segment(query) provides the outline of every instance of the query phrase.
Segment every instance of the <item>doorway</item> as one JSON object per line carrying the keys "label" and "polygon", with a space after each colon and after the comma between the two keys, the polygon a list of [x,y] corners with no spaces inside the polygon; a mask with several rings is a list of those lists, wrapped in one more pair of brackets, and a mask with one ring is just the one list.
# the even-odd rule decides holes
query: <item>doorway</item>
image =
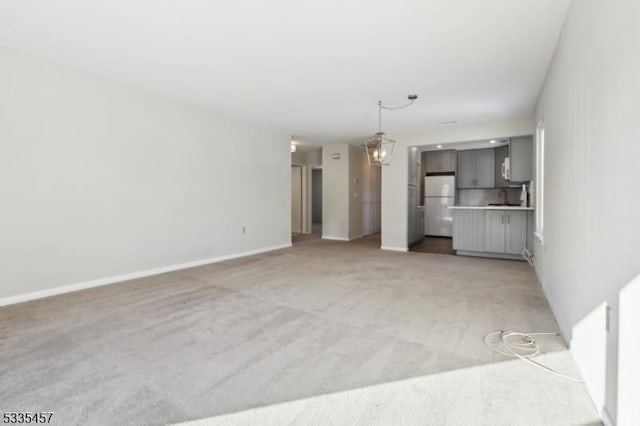
{"label": "doorway", "polygon": [[292,234],[298,234],[302,233],[302,167],[300,166],[292,165],[291,170],[291,230]]}
{"label": "doorway", "polygon": [[312,222],[311,233],[313,234],[322,235],[322,190],[322,167],[318,166],[314,166],[312,169],[312,188],[311,192],[312,196],[311,204]]}

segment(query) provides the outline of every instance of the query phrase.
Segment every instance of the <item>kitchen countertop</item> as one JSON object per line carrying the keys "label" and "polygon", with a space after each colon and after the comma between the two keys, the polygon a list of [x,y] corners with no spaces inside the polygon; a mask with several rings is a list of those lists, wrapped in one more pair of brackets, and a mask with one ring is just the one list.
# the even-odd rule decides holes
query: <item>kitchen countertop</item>
{"label": "kitchen countertop", "polygon": [[465,209],[488,210],[519,210],[532,211],[535,209],[532,207],[510,206],[450,206],[449,209]]}

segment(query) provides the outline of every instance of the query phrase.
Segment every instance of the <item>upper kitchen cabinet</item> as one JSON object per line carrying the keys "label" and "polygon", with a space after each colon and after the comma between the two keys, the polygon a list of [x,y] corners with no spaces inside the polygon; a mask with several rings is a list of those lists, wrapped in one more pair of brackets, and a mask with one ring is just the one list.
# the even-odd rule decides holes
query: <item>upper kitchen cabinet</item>
{"label": "upper kitchen cabinet", "polygon": [[473,188],[475,180],[475,156],[474,151],[459,151],[457,157],[458,164],[457,171],[456,180],[458,188]]}
{"label": "upper kitchen cabinet", "polygon": [[502,166],[509,155],[509,145],[504,145],[495,149],[495,165],[494,169],[495,183],[495,188],[504,188],[509,186],[509,182],[505,178],[502,172]]}
{"label": "upper kitchen cabinet", "polygon": [[409,147],[408,170],[408,185],[416,185],[419,183],[418,176],[420,173],[420,155],[419,151],[417,147]]}
{"label": "upper kitchen cabinet", "polygon": [[484,149],[480,150],[474,150],[458,151],[457,156],[457,184],[458,188],[493,188],[495,184],[495,153],[493,149]]}
{"label": "upper kitchen cabinet", "polygon": [[533,136],[525,136],[511,138],[509,151],[510,165],[510,182],[523,182],[531,180],[533,177]]}
{"label": "upper kitchen cabinet", "polygon": [[426,173],[434,173],[455,172],[456,168],[456,150],[445,150],[443,151],[428,151],[426,154]]}

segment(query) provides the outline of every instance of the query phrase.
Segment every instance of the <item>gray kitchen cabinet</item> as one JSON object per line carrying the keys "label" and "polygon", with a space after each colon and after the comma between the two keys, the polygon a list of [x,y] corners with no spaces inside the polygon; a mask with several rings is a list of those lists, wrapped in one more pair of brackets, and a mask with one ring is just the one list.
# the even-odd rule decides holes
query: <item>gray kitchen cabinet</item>
{"label": "gray kitchen cabinet", "polygon": [[476,256],[507,259],[523,260],[521,255],[524,248],[531,243],[532,239],[533,209],[524,210],[513,208],[498,209],[491,207],[482,208],[476,207],[455,206],[453,210],[453,248],[458,255]]}
{"label": "gray kitchen cabinet", "polygon": [[505,252],[509,254],[521,254],[527,243],[527,211],[506,211],[506,243]]}
{"label": "gray kitchen cabinet", "polygon": [[493,188],[495,184],[495,171],[494,167],[495,159],[495,153],[493,149],[487,149],[475,151],[475,165],[476,169],[475,173],[476,179],[476,187],[481,188]]}
{"label": "gray kitchen cabinet", "polygon": [[458,188],[471,188],[475,187],[475,155],[474,151],[459,151],[457,157],[458,165],[456,178]]}
{"label": "gray kitchen cabinet", "polygon": [[485,247],[484,251],[492,253],[509,254],[517,255],[521,254],[527,243],[527,215],[526,211],[503,210],[488,210],[486,213],[485,226]]}
{"label": "gray kitchen cabinet", "polygon": [[461,209],[453,211],[453,249],[462,251],[483,252],[485,245],[485,210],[479,209]]}
{"label": "gray kitchen cabinet", "polygon": [[509,155],[509,145],[504,145],[495,149],[495,162],[494,166],[495,186],[497,188],[504,188],[509,187],[509,182],[503,177],[502,172],[502,166],[505,160]]}
{"label": "gray kitchen cabinet", "polygon": [[416,231],[417,211],[417,187],[414,185],[408,185],[408,230],[407,228],[408,236],[407,243],[412,244],[415,240]]}
{"label": "gray kitchen cabinet", "polygon": [[426,173],[434,173],[451,172],[455,172],[456,168],[456,150],[445,150],[443,151],[430,151],[426,153]]}
{"label": "gray kitchen cabinet", "polygon": [[533,177],[533,136],[511,137],[509,154],[510,158],[510,182],[523,182],[531,180]]}
{"label": "gray kitchen cabinet", "polygon": [[409,149],[408,170],[408,183],[411,185],[418,185],[418,176],[420,168],[419,165],[420,159],[420,155],[417,147],[412,147]]}
{"label": "gray kitchen cabinet", "polygon": [[495,183],[495,154],[493,149],[483,149],[481,150],[475,150],[459,151],[457,155],[457,161],[458,165],[457,172],[457,184],[458,188],[493,188]]}
{"label": "gray kitchen cabinet", "polygon": [[483,251],[497,253],[505,253],[506,229],[505,225],[506,219],[506,212],[502,210],[488,210],[486,213],[485,230],[486,228],[485,247]]}

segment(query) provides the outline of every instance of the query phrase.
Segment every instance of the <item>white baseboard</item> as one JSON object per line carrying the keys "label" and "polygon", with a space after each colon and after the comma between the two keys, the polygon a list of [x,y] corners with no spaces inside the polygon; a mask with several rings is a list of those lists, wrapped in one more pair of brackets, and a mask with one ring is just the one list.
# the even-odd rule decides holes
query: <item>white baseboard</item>
{"label": "white baseboard", "polygon": [[605,426],[614,426],[615,424],[611,418],[606,408],[603,408],[601,415],[601,419],[604,425]]}
{"label": "white baseboard", "polygon": [[324,235],[323,234],[321,238],[326,240],[341,241],[351,241],[362,238],[364,237],[364,233],[359,235],[351,237],[341,237]]}
{"label": "white baseboard", "polygon": [[402,248],[387,246],[383,246],[382,245],[381,250],[393,251],[398,252],[408,252],[408,248]]}
{"label": "white baseboard", "polygon": [[323,234],[321,238],[325,240],[342,241],[349,241],[349,238],[332,236],[324,235]]}
{"label": "white baseboard", "polygon": [[291,247],[291,243],[284,244],[262,248],[245,252],[221,256],[189,262],[174,265],[109,277],[68,285],[2,298],[0,298],[0,306],[4,306],[71,292],[131,280],[178,270],[190,268],[253,255],[275,250]]}
{"label": "white baseboard", "polygon": [[555,304],[546,287],[543,283],[539,281],[540,284],[546,299],[547,299],[553,315],[559,327],[561,336],[567,346],[567,347],[571,348],[570,341],[571,343],[571,330],[567,328],[566,324],[563,318],[559,316],[559,312],[555,305]]}
{"label": "white baseboard", "polygon": [[[536,269],[536,274],[538,281],[549,304],[552,312],[559,327],[561,336],[566,344],[573,359],[575,360],[576,356],[573,345],[571,343],[571,330],[565,325],[567,324],[559,314],[552,297],[550,295],[547,288],[542,280],[538,270]],[[615,425],[605,407],[600,410],[600,417],[604,425],[605,426],[613,426]],[[597,407],[598,405],[595,400],[591,389],[587,383],[585,383],[589,395],[593,404],[597,411]],[[576,363],[576,367],[580,372],[580,376],[584,377],[580,370],[580,366]]]}

